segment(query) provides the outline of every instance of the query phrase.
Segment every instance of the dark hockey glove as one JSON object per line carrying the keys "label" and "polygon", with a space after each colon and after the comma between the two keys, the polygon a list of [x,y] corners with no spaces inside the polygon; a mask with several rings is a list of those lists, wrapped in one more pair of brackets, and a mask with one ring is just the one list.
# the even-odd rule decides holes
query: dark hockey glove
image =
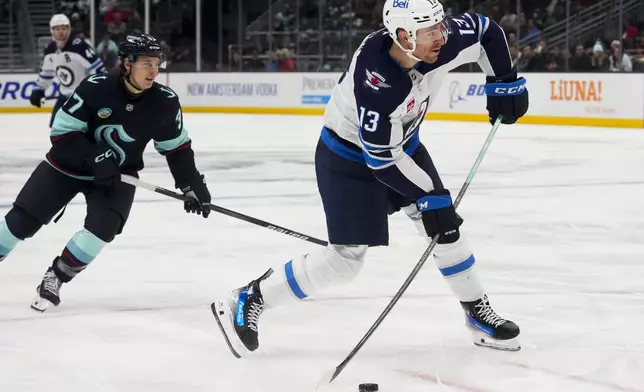
{"label": "dark hockey glove", "polygon": [[427,234],[430,238],[440,233],[438,243],[442,244],[452,243],[458,240],[460,236],[459,227],[463,222],[462,218],[456,213],[452,201],[451,196],[448,190],[432,190],[428,195],[421,198],[416,201],[416,205],[422,216],[422,220]]}
{"label": "dark hockey glove", "polygon": [[31,104],[36,107],[40,108],[42,105],[42,101],[45,95],[45,91],[41,89],[37,88],[34,88],[31,94],[29,99]]}
{"label": "dark hockey glove", "polygon": [[184,208],[187,213],[196,213],[197,215],[201,215],[205,218],[207,218],[211,212],[210,208],[211,196],[206,183],[205,176],[200,174],[197,171],[191,180],[189,186],[181,189],[184,195],[190,199],[184,202]]}
{"label": "dark hockey glove", "polygon": [[94,183],[101,187],[110,188],[117,184],[121,179],[121,175],[116,153],[106,144],[101,143],[97,145],[93,153],[88,156],[88,163],[91,168],[94,175]]}
{"label": "dark hockey glove", "polygon": [[526,114],[529,104],[529,96],[528,91],[525,85],[526,81],[523,77],[517,79],[517,72],[514,68],[511,73],[503,76],[487,76],[485,88],[487,99],[487,107],[490,123],[493,125],[499,115],[503,115],[502,124],[513,124],[521,117]]}

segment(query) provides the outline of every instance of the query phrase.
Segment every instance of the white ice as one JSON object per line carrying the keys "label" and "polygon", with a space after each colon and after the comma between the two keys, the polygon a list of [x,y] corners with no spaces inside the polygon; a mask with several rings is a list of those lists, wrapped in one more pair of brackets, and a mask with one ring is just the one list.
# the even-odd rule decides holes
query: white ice
{"label": "white ice", "polygon": [[[460,306],[430,260],[386,321],[327,391],[357,391],[359,382],[379,383],[381,392],[452,391],[478,392],[501,391],[600,391],[643,392],[644,352],[644,135],[641,130],[502,125],[460,208],[477,260],[477,267],[496,311],[520,324],[523,350],[514,353],[478,348],[471,343]],[[215,391],[312,392],[320,376],[340,363],[373,322],[413,268],[426,246],[404,214],[390,219],[391,246],[371,249],[363,273],[354,283],[298,305],[267,311],[260,322],[261,348],[252,358],[237,360],[229,353],[210,311],[210,302],[299,254],[314,251],[317,246],[216,213],[207,220],[184,213],[180,202],[140,189],[126,229],[87,270],[62,289],[62,305],[39,315],[28,308],[43,273],[73,234],[82,227],[85,209],[82,198],[74,199],[60,223],[48,225],[0,264],[0,392],[43,391]],[[206,175],[216,204],[325,239],[325,220],[314,177],[313,155],[322,120],[318,117],[186,114],[185,122],[193,138],[199,167]],[[0,115],[0,218],[9,210],[12,201],[48,148],[48,115]],[[421,135],[448,187],[457,194],[490,128],[480,123],[425,122]],[[162,157],[149,150],[141,179],[172,189],[173,182]]]}

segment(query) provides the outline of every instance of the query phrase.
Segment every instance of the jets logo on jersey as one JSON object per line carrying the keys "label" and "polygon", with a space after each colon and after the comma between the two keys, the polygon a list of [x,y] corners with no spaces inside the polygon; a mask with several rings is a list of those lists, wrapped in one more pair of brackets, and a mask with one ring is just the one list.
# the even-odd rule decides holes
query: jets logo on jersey
{"label": "jets logo on jersey", "polygon": [[372,72],[365,69],[367,78],[365,84],[369,87],[377,91],[381,88],[387,88],[391,87],[389,84],[385,83],[385,78],[376,72]]}
{"label": "jets logo on jersey", "polygon": [[56,68],[55,73],[56,71],[56,76],[58,79],[61,85],[68,87],[72,86],[75,80],[73,71],[68,67],[67,66],[63,66],[61,65]]}

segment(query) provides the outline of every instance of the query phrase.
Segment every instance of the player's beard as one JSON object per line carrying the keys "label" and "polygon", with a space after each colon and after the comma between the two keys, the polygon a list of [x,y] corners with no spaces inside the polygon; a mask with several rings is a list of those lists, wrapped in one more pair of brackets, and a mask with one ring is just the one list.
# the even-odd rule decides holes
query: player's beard
{"label": "player's beard", "polygon": [[422,49],[422,53],[414,53],[415,56],[419,58],[424,62],[429,63],[431,64],[436,62],[438,60],[441,46],[440,45],[436,45],[426,49]]}
{"label": "player's beard", "polygon": [[54,41],[56,42],[57,46],[61,48],[64,47],[69,37],[69,33],[67,33],[67,34],[63,36],[61,33],[60,35],[64,37],[62,39],[58,37],[55,33],[54,36]]}

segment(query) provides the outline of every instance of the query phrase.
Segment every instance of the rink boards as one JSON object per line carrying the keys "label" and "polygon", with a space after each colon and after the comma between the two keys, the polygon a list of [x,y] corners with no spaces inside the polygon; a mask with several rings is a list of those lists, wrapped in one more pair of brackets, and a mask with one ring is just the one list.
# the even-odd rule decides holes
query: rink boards
{"label": "rink boards", "polygon": [[[280,114],[318,115],[322,114],[331,92],[340,77],[341,73],[166,73],[159,76],[158,81],[171,87],[179,96],[185,112]],[[530,108],[528,114],[520,122],[527,124],[601,126],[631,128],[644,128],[644,74],[541,73],[525,74],[530,95]],[[427,115],[427,119],[454,121],[487,121],[486,100],[483,86],[486,78],[480,73],[448,73],[436,98]],[[49,111],[55,100],[47,100],[47,108],[39,109],[31,106],[28,99],[35,82],[35,74],[0,74],[0,112],[27,112]],[[47,93],[47,97],[53,98],[59,94],[56,83]]]}

